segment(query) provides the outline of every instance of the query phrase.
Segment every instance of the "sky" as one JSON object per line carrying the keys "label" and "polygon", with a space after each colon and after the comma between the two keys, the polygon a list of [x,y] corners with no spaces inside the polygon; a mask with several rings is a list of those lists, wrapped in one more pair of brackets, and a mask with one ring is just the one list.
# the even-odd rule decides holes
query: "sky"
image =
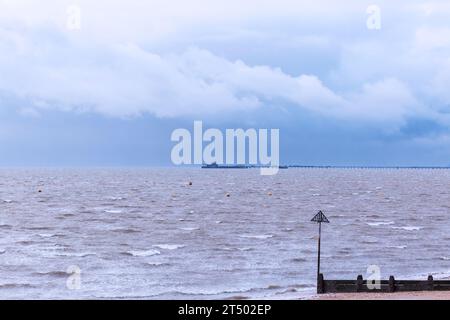
{"label": "sky", "polygon": [[202,120],[205,128],[280,128],[280,162],[286,164],[325,165],[441,165],[450,166],[450,1],[375,1],[353,0],[342,1],[258,0],[237,1],[193,0],[126,0],[70,0],[0,0],[0,166],[171,166],[170,151],[174,144],[169,137],[175,128],[192,129],[194,120]]}

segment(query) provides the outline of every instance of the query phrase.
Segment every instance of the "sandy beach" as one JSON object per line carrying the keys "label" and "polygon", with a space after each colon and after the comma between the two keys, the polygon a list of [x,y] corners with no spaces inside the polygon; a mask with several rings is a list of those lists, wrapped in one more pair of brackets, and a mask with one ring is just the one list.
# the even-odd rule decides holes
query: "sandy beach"
{"label": "sandy beach", "polygon": [[405,292],[383,293],[337,293],[318,295],[314,297],[314,299],[321,300],[450,300],[450,292],[440,291],[422,291],[420,292]]}

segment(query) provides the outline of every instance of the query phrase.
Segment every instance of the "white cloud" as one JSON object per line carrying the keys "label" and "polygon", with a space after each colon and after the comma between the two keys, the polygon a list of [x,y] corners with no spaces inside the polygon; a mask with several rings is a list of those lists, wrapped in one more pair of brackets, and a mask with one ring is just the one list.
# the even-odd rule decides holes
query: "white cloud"
{"label": "white cloud", "polygon": [[[329,1],[305,2],[294,0],[270,1],[216,1],[197,0],[188,2],[174,1],[77,1],[82,10],[82,30],[75,32],[66,29],[66,9],[73,1],[42,1],[37,7],[32,0],[2,0],[0,4],[0,91],[28,100],[35,109],[60,108],[64,110],[91,111],[111,116],[123,117],[149,113],[162,117],[220,114],[229,110],[244,110],[262,108],[266,105],[289,104],[326,116],[345,120],[384,123],[394,126],[402,125],[409,116],[438,118],[437,110],[427,107],[427,99],[435,99],[443,103],[450,101],[446,87],[450,78],[448,30],[446,26],[434,26],[432,20],[441,3],[409,7],[409,1],[396,5],[381,0],[382,20],[405,7],[426,18],[415,25],[415,15],[405,22],[398,21],[399,27],[384,22],[382,31],[368,35],[365,26],[366,6],[355,0],[341,6]],[[259,65],[214,54],[212,49],[202,49],[195,46],[195,38],[184,38],[190,29],[202,30],[202,39],[227,38],[227,43],[243,34],[258,38],[259,44],[264,34],[277,26],[283,27],[271,34],[267,46],[279,46],[286,50],[276,39],[327,50],[331,42],[339,43],[334,54],[338,57],[336,68],[327,71],[333,76],[300,73],[296,74],[266,64]],[[346,35],[334,30],[336,21],[343,23],[347,16],[361,24],[359,29],[345,29]],[[166,51],[160,48],[162,42],[193,43],[194,45]],[[383,34],[386,28],[394,28]],[[288,30],[286,35],[279,30]],[[298,63],[304,63],[299,56]]]}
{"label": "white cloud", "polygon": [[[366,85],[360,93],[351,94],[346,98],[335,93],[313,75],[291,76],[278,69],[267,66],[250,66],[241,61],[231,61],[215,55],[208,51],[192,48],[181,54],[160,55],[146,51],[135,45],[119,46],[101,49],[101,58],[97,60],[98,50],[91,54],[78,50],[60,50],[56,48],[44,48],[18,36],[3,33],[5,47],[0,66],[1,73],[9,76],[0,78],[0,88],[21,97],[31,98],[36,108],[53,106],[58,108],[93,111],[112,116],[132,116],[147,112],[160,116],[204,115],[259,107],[267,103],[285,102],[326,115],[343,118],[350,116],[372,120],[398,119],[406,114],[405,104],[415,104],[414,100],[403,84],[395,81],[388,81],[382,84]],[[64,54],[63,63],[52,55]]]}

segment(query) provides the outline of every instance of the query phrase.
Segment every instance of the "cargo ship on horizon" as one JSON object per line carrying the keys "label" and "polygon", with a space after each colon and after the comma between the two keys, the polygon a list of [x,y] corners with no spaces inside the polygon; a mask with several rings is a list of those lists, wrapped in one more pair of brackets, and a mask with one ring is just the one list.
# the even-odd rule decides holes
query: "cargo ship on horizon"
{"label": "cargo ship on horizon", "polygon": [[[259,168],[263,168],[268,167],[270,166],[256,165],[246,165],[242,164],[230,165],[220,165],[215,162],[214,162],[210,164],[206,164],[202,165],[202,169],[244,169]],[[289,167],[287,166],[280,166],[277,168],[282,169],[286,169]]]}

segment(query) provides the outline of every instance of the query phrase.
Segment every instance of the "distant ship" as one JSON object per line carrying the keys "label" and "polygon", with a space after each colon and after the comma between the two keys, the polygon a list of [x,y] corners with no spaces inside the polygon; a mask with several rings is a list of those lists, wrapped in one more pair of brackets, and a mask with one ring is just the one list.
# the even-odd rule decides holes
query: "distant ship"
{"label": "distant ship", "polygon": [[206,164],[201,167],[204,169],[244,169],[249,168],[248,166],[244,165],[219,165],[215,162],[211,163],[213,164]]}
{"label": "distant ship", "polygon": [[[215,162],[211,163],[213,164],[206,164],[202,165],[202,168],[205,169],[240,169],[259,168],[269,168],[270,166],[249,165],[219,165]],[[279,169],[286,169],[289,167],[284,165],[285,166],[279,166]]]}

